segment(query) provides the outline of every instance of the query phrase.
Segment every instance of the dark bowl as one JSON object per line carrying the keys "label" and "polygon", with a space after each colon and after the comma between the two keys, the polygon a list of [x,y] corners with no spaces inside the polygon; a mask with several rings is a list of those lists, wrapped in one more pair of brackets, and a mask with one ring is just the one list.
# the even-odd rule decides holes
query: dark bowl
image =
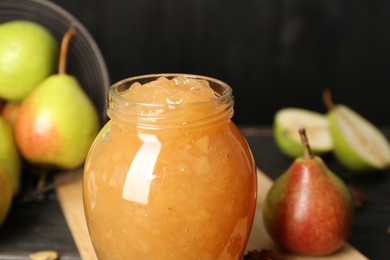
{"label": "dark bowl", "polygon": [[87,94],[93,101],[99,113],[102,123],[106,120],[106,115],[108,90],[110,83],[108,72],[104,59],[96,43],[88,31],[78,20],[65,10],[59,6],[47,0],[0,0],[0,22],[20,19],[34,21],[44,26],[51,31],[56,38],[59,44],[63,35],[71,26],[75,27],[78,33],[72,40],[68,54],[67,72],[76,77]]}

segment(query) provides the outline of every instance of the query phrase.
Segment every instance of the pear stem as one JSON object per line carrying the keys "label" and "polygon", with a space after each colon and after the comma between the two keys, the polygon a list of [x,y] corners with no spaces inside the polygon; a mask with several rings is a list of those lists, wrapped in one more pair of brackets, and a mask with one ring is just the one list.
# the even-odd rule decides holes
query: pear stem
{"label": "pear stem", "polygon": [[304,153],[303,158],[306,159],[312,159],[313,156],[312,153],[308,140],[306,133],[306,130],[304,128],[300,128],[302,129],[299,129],[300,138],[304,148]]}
{"label": "pear stem", "polygon": [[77,33],[76,29],[74,28],[70,28],[65,34],[62,39],[60,50],[59,64],[58,71],[59,74],[66,74],[67,59],[69,46],[70,41]]}
{"label": "pear stem", "polygon": [[335,104],[334,104],[332,99],[331,92],[329,89],[325,89],[323,92],[323,101],[325,105],[325,106],[328,110],[332,110],[335,106]]}

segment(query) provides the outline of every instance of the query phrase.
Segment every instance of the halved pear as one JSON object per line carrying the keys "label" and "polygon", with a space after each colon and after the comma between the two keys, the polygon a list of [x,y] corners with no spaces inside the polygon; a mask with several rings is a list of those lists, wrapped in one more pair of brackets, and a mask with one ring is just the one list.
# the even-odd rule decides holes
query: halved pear
{"label": "halved pear", "polygon": [[329,127],[334,143],[334,153],[339,162],[348,169],[355,172],[363,172],[373,170],[379,170],[387,168],[390,166],[390,146],[389,142],[382,132],[370,122],[364,118],[359,114],[350,108],[344,105],[335,105],[329,110],[328,115]]}
{"label": "halved pear", "polygon": [[328,122],[325,115],[312,111],[300,108],[289,107],[281,109],[275,114],[274,121],[274,137],[277,145],[284,154],[292,158],[295,158],[302,155],[304,151],[299,134],[299,129],[305,128],[309,139],[311,140],[311,149],[314,154],[321,155],[330,151],[333,149],[333,144],[331,136],[328,129]]}

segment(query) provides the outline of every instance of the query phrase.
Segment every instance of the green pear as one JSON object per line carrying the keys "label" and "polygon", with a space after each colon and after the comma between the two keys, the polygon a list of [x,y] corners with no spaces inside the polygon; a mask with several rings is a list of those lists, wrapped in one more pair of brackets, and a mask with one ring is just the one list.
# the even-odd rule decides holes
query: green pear
{"label": "green pear", "polygon": [[35,22],[24,20],[14,20],[0,24],[0,97],[9,100],[21,100],[27,96],[35,87],[54,71],[58,52],[58,45],[54,37],[51,32],[41,25]]}
{"label": "green pear", "polygon": [[12,184],[11,183],[8,174],[4,168],[0,164],[0,215],[0,225],[2,225],[8,214],[12,204],[13,196]]}
{"label": "green pear", "polygon": [[93,103],[85,93],[76,78],[65,73],[66,57],[70,39],[75,35],[76,31],[71,29],[64,36],[61,48],[67,51],[61,51],[59,73],[50,76],[35,88],[22,102],[14,128],[17,144],[23,157],[30,163],[44,165],[62,169],[71,169],[76,168],[82,165],[85,159],[90,147],[100,128],[100,124],[97,111]]}
{"label": "green pear", "polygon": [[388,140],[382,132],[370,122],[351,108],[341,104],[336,105],[331,101],[330,92],[325,92],[325,102],[329,110],[327,117],[328,117],[330,132],[334,141],[334,153],[339,162],[348,169],[353,172],[367,172],[389,168],[390,164],[390,145]]}
{"label": "green pear", "polygon": [[[3,170],[3,174],[8,175],[9,180],[12,190],[13,195],[15,195],[19,192],[21,179],[21,159],[15,142],[14,135],[12,128],[6,121],[4,118],[0,117],[0,166]],[[0,216],[1,219],[1,213]]]}
{"label": "green pear", "polygon": [[264,226],[275,243],[287,250],[296,254],[312,256],[323,256],[331,254],[341,248],[347,240],[352,229],[354,214],[354,206],[352,202],[352,197],[346,185],[339,177],[329,170],[321,158],[312,155],[304,129],[300,130],[305,150],[304,155],[295,159],[287,171],[277,178],[266,195],[263,211]]}
{"label": "green pear", "polygon": [[280,151],[289,157],[294,158],[303,155],[304,150],[301,144],[300,138],[298,130],[303,127],[306,129],[308,137],[311,141],[311,147],[314,154],[319,155],[325,154],[333,149],[333,143],[332,138],[328,129],[328,122],[325,115],[312,111],[304,109],[291,107],[287,107],[277,111],[274,118],[274,139]]}

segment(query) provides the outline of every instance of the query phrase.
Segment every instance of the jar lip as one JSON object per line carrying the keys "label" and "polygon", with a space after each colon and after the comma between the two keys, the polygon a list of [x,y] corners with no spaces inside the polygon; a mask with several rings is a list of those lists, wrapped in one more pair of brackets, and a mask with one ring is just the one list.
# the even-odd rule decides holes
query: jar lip
{"label": "jar lip", "polygon": [[[192,105],[201,104],[223,100],[232,95],[232,88],[225,82],[215,78],[199,75],[194,74],[176,73],[159,73],[155,74],[148,74],[126,78],[115,83],[110,86],[109,93],[112,97],[114,97],[125,102],[136,103],[141,105],[158,107],[163,106],[175,106]],[[170,79],[179,76],[193,79],[206,80],[210,83],[214,83],[219,86],[223,88],[223,92],[219,95],[207,100],[203,101],[192,102],[181,104],[171,104],[151,102],[146,102],[128,98],[121,95],[118,87],[127,83],[128,82],[132,82],[131,84],[147,79],[151,79],[155,80],[161,77],[165,77]],[[149,82],[153,80],[147,81]],[[215,90],[211,85],[211,87]]]}

